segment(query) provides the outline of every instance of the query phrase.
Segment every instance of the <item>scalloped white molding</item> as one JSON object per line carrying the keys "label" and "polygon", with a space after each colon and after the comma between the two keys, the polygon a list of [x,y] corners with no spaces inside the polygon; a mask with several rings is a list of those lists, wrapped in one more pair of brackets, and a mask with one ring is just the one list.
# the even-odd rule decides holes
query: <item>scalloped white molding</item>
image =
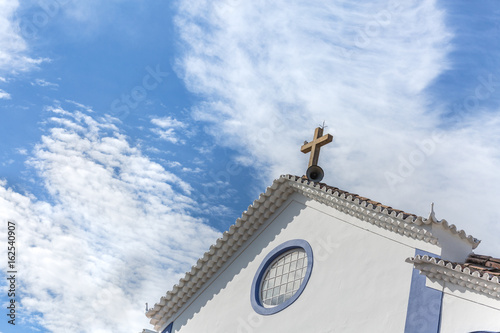
{"label": "scalloped white molding", "polygon": [[463,267],[458,263],[454,268],[452,263],[439,259],[425,255],[424,256],[418,255],[414,257],[406,259],[406,262],[413,263],[415,268],[419,269],[421,273],[430,278],[452,283],[466,288],[495,298],[500,300],[500,281],[499,277],[485,273],[482,275],[477,271],[471,270],[467,267]]}
{"label": "scalloped white molding", "polygon": [[440,224],[445,229],[470,243],[474,249],[480,242],[471,236],[467,236],[463,230],[458,231],[454,225],[450,225],[444,220],[427,219],[390,208],[353,194],[347,193],[328,186],[308,181],[296,176],[287,175],[275,180],[270,187],[255,200],[235,223],[217,241],[179,282],[152,308],[146,314],[147,318],[151,318],[150,323],[158,330],[197,292],[242,245],[288,198],[291,193],[296,192],[316,201],[361,220],[399,234],[433,244],[438,245],[438,240],[430,231],[425,229],[423,225]]}
{"label": "scalloped white molding", "polygon": [[432,244],[438,244],[437,238],[429,231],[415,226],[428,225],[433,224],[440,225],[446,230],[471,244],[473,249],[479,245],[480,241],[472,236],[466,234],[464,230],[458,230],[456,226],[452,224],[451,225],[444,219],[438,221],[432,214],[428,219],[424,218],[396,210],[397,209],[387,208],[382,205],[373,205],[369,199],[363,198],[356,195],[342,193],[331,187],[310,182],[294,176],[286,175],[287,179],[298,178],[290,185],[305,196],[362,220],[397,233],[428,242]]}

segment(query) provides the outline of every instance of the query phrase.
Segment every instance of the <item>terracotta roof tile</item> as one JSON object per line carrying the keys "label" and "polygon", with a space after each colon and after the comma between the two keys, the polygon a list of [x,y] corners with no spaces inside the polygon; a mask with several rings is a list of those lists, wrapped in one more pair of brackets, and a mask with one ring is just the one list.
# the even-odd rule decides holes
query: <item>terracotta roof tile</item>
{"label": "terracotta roof tile", "polygon": [[490,275],[500,276],[500,259],[489,256],[480,255],[476,254],[470,254],[465,263],[461,264],[462,267],[467,267],[472,270],[474,270],[478,272],[482,275],[487,272]]}
{"label": "terracotta roof tile", "polygon": [[464,263],[458,263],[445,260],[441,260],[447,265],[450,265],[454,269],[459,265],[462,269],[467,268],[469,269],[471,273],[476,272],[480,273],[481,276],[487,272],[490,276],[500,276],[500,268],[499,259],[488,256],[480,255],[471,253]]}
{"label": "terracotta roof tile", "polygon": [[490,268],[500,269],[500,264],[498,263],[491,262],[487,262],[486,265],[486,267],[492,267]]}

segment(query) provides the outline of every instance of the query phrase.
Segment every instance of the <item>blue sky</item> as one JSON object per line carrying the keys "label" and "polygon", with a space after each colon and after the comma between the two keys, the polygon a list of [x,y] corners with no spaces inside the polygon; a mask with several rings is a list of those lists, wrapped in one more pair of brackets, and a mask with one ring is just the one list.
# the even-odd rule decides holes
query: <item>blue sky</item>
{"label": "blue sky", "polygon": [[[437,218],[444,219],[483,241],[475,252],[500,256],[498,197],[500,157],[500,10],[494,1],[368,1],[355,4],[341,1],[247,2],[241,0],[139,1],[126,0],[90,1],[55,0],[31,1],[0,0],[0,220],[16,220],[18,233],[18,314],[15,330],[2,319],[0,332],[125,332],[151,328],[144,314],[145,303],[154,304],[279,174],[304,174],[308,159],[299,149],[304,140],[310,140],[315,127],[325,121],[335,141],[323,149],[320,161],[327,183],[425,217],[434,201]],[[3,291],[2,302],[9,301]]]}

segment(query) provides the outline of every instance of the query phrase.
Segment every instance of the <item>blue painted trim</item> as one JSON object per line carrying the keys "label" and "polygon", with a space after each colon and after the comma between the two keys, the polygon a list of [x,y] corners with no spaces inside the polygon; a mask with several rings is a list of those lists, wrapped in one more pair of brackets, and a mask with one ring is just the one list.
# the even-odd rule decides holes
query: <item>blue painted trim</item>
{"label": "blue painted trim", "polygon": [[[307,241],[299,239],[294,239],[281,244],[271,251],[264,259],[258,269],[252,283],[251,292],[251,303],[253,308],[258,314],[265,315],[271,315],[279,312],[291,305],[301,294],[305,288],[311,275],[313,264],[313,254],[311,246]],[[260,289],[265,272],[271,263],[278,257],[285,252],[296,248],[301,248],[305,251],[307,258],[307,267],[304,279],[301,285],[295,294],[290,298],[284,302],[274,307],[264,307],[260,300]]]}
{"label": "blue painted trim", "polygon": [[173,322],[172,322],[160,333],[172,333]]}
{"label": "blue painted trim", "polygon": [[[438,290],[433,289],[426,286],[426,277],[419,274],[419,270],[414,268],[412,274],[410,290],[405,327],[405,333],[439,333],[441,317],[443,292]],[[434,254],[417,249],[416,248],[415,255],[426,255],[438,258],[441,257]]]}

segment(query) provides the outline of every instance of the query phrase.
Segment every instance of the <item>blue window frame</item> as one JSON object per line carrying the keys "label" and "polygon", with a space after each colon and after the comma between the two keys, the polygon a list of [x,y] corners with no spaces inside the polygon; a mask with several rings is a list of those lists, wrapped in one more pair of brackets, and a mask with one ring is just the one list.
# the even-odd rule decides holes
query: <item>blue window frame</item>
{"label": "blue window frame", "polygon": [[[264,259],[258,269],[252,283],[251,292],[251,303],[254,310],[261,315],[271,315],[281,311],[289,306],[296,301],[306,287],[312,271],[313,265],[313,254],[311,246],[306,240],[296,239],[283,243],[272,250]],[[295,292],[293,295],[281,303],[273,306],[269,306],[263,305],[261,298],[261,289],[265,275],[269,267],[281,256],[294,249],[302,249],[305,253],[307,260],[306,270],[299,288]]]}

